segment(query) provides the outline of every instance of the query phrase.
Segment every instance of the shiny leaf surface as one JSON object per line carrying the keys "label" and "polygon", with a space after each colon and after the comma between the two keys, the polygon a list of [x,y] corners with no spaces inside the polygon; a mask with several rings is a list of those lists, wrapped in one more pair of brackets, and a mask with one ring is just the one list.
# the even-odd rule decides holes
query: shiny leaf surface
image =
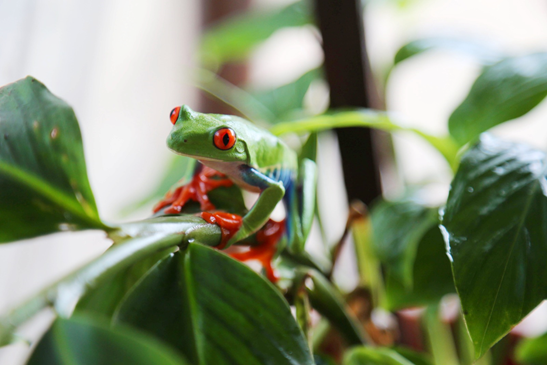
{"label": "shiny leaf surface", "polygon": [[185,251],[175,253],[159,263],[127,297],[117,313],[116,323],[125,323],[155,335],[181,352],[193,363],[206,364],[309,364],[313,363],[305,340],[285,301],[273,286],[246,266],[213,249],[197,244],[190,244]]}
{"label": "shiny leaf surface", "polygon": [[462,103],[452,114],[449,119],[449,130],[454,139],[462,145],[475,139],[481,133],[499,124],[519,117],[527,113],[542,101],[547,94],[547,53],[537,53],[524,56],[507,58],[485,69],[475,82],[466,98]]}
{"label": "shiny leaf surface", "polygon": [[547,214],[545,154],[528,146],[506,142],[484,135],[478,144],[472,148],[463,156],[459,170],[452,183],[442,224],[446,233],[445,237],[452,263],[456,287],[460,297],[467,326],[473,342],[476,358],[480,357],[515,325],[519,322],[547,296],[547,266],[544,261],[547,256]]}
{"label": "shiny leaf surface", "polygon": [[420,241],[426,232],[437,223],[437,214],[436,209],[423,206],[411,200],[391,201],[384,200],[377,203],[371,208],[371,223],[372,221],[374,251],[379,260],[386,266],[392,276],[406,287],[411,287],[412,283],[414,262]]}
{"label": "shiny leaf surface", "polygon": [[82,312],[87,314],[100,315],[110,319],[126,294],[147,272],[150,269],[160,260],[168,255],[177,248],[173,247],[150,256],[132,265],[126,269],[116,274],[108,280],[101,284],[88,290],[79,301],[75,309],[76,313]]}
{"label": "shiny leaf surface", "polygon": [[40,82],[30,76],[26,78],[0,88],[0,243],[12,241],[67,230],[96,229],[108,229],[99,218],[94,198],[88,181],[79,126],[73,110],[63,101],[55,96]]}
{"label": "shiny leaf surface", "polygon": [[128,328],[111,328],[106,324],[89,317],[74,317],[70,319],[57,319],[38,344],[27,364],[32,365],[117,365],[121,364],[144,365],[183,365],[188,363],[168,347],[151,337]]}
{"label": "shiny leaf surface", "polygon": [[219,244],[221,236],[220,228],[216,225],[206,223],[203,219],[192,215],[181,215],[183,216],[161,217],[122,225],[118,239],[123,241],[114,245],[102,255],[46,288],[0,318],[0,346],[9,343],[13,333],[17,328],[44,308],[53,307],[58,314],[65,317],[70,316],[78,300],[88,292],[95,289],[120,272],[134,264],[160,252],[180,245],[184,246],[190,242],[199,242],[203,244],[214,246]]}
{"label": "shiny leaf surface", "polygon": [[383,304],[388,310],[394,310],[431,304],[436,304],[446,294],[456,292],[453,280],[450,262],[446,254],[443,238],[438,227],[435,225],[428,230],[420,240],[413,265],[412,274],[412,287],[407,287],[402,283],[388,270],[385,288],[385,301]]}

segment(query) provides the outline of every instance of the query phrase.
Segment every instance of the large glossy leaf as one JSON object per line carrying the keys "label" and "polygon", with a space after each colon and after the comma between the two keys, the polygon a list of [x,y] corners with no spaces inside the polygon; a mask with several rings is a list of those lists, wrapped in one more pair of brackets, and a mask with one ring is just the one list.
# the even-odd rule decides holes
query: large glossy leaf
{"label": "large glossy leaf", "polygon": [[519,364],[534,365],[542,365],[547,364],[547,334],[543,334],[543,335],[535,338],[527,339],[523,339],[518,345],[515,351],[516,358]]}
{"label": "large glossy leaf", "polygon": [[262,11],[250,12],[235,16],[228,19],[217,24],[208,30],[203,37],[201,46],[202,60],[205,65],[212,65],[244,59],[254,47],[268,38],[277,30],[286,27],[302,26],[311,23],[311,10],[306,0],[300,0],[283,8],[267,11]]}
{"label": "large glossy leaf", "polygon": [[466,98],[451,115],[449,121],[449,132],[462,145],[473,140],[481,133],[499,124],[519,117],[527,113],[542,101],[547,94],[547,53],[538,53],[529,55],[505,59],[485,69],[475,82]]}
{"label": "large glossy leaf", "polygon": [[394,278],[408,288],[412,287],[413,270],[414,262],[420,241],[426,232],[437,223],[437,214],[436,209],[423,206],[409,199],[398,201],[380,201],[371,208],[371,217],[373,232],[374,251],[379,260],[384,264]]}
{"label": "large glossy leaf", "polygon": [[528,146],[505,142],[488,136],[483,136],[478,144],[472,148],[463,156],[460,168],[453,181],[442,224],[446,233],[445,238],[452,264],[456,287],[460,297],[467,326],[473,342],[476,357],[480,357],[496,342],[543,300],[547,297],[547,266],[544,261],[547,256],[547,214],[545,154]]}
{"label": "large glossy leaf", "polygon": [[443,296],[449,293],[455,293],[456,291],[454,286],[450,262],[446,254],[443,238],[437,225],[433,225],[420,240],[413,265],[412,274],[412,287],[407,287],[387,270],[387,276],[383,306],[390,310],[395,310],[399,309],[438,303]]}
{"label": "large glossy leaf", "polygon": [[125,323],[155,335],[182,352],[192,363],[201,364],[309,364],[313,363],[305,340],[285,301],[271,284],[244,265],[213,249],[197,244],[190,244],[185,251],[175,253],[157,265],[127,297],[117,313],[117,323]]}
{"label": "large glossy leaf", "polygon": [[347,352],[344,356],[343,365],[413,365],[413,363],[394,350],[386,348],[357,347]]}
{"label": "large glossy leaf", "polygon": [[[9,312],[7,315],[0,317],[0,346],[7,344],[11,340],[13,333],[17,328],[44,308],[53,307],[58,314],[64,317],[70,316],[76,304],[88,291],[92,291],[122,271],[134,264],[152,256],[159,252],[178,246],[184,247],[190,242],[199,242],[203,244],[214,246],[219,244],[221,236],[220,228],[216,225],[207,223],[201,218],[191,215],[180,215],[182,216],[161,217],[122,225],[121,230],[116,236],[110,235],[120,242],[115,244],[102,255],[46,288]],[[106,305],[97,312],[107,311],[110,306]]]}
{"label": "large glossy leaf", "polygon": [[79,126],[73,111],[66,103],[52,94],[43,84],[31,77],[26,78],[0,88],[0,243],[66,230],[106,228],[99,218],[93,195],[88,181]]}
{"label": "large glossy leaf", "polygon": [[490,43],[482,42],[470,39],[443,37],[432,37],[412,41],[401,47],[395,56],[394,63],[396,64],[409,58],[431,50],[443,50],[455,52],[473,57],[482,64],[487,65],[497,62],[503,58],[503,54],[495,46]]}
{"label": "large glossy leaf", "polygon": [[110,319],[113,315],[116,309],[129,290],[159,261],[176,250],[176,247],[172,247],[144,259],[119,272],[112,277],[96,287],[90,288],[82,297],[79,301],[75,309],[76,313],[82,312],[87,314],[100,315]]}
{"label": "large glossy leaf", "polygon": [[118,365],[122,364],[143,365],[183,365],[188,363],[168,347],[151,337],[128,328],[111,328],[106,324],[89,317],[75,317],[70,319],[57,319],[41,340],[28,361],[28,365]]}

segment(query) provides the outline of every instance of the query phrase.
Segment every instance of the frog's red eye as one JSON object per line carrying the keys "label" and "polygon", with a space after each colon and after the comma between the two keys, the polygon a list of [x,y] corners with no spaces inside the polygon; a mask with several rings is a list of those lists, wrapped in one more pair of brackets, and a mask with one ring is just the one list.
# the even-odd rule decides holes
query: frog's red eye
{"label": "frog's red eye", "polygon": [[222,128],[215,132],[213,141],[215,146],[216,147],[222,150],[227,150],[233,147],[236,141],[236,137],[235,133],[232,129],[228,128]]}
{"label": "frog's red eye", "polygon": [[170,113],[170,119],[173,125],[175,124],[179,116],[180,110],[182,108],[178,107],[175,107]]}

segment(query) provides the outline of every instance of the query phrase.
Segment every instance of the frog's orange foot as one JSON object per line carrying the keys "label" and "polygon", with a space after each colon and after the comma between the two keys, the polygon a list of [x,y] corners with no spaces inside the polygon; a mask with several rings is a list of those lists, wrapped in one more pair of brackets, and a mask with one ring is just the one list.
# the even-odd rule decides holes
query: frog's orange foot
{"label": "frog's orange foot", "polygon": [[223,212],[216,212],[212,213],[206,212],[202,212],[199,216],[209,223],[213,224],[217,224],[221,229],[222,236],[220,244],[214,248],[220,249],[224,249],[227,243],[230,239],[240,228],[242,224],[243,220],[241,216],[234,214],[227,213]]}
{"label": "frog's orange foot", "polygon": [[276,245],[283,235],[285,228],[285,221],[277,222],[270,219],[266,224],[256,235],[256,239],[259,244],[250,248],[248,251],[244,252],[231,253],[230,256],[239,261],[243,261],[256,260],[260,262],[264,269],[269,280],[274,283],[278,281],[279,277],[273,268],[271,263],[277,250]]}
{"label": "frog's orange foot", "polygon": [[207,193],[219,187],[223,186],[228,187],[234,183],[224,175],[209,167],[203,166],[199,172],[193,176],[192,180],[187,184],[178,188],[173,192],[168,192],[163,200],[156,205],[153,210],[155,213],[167,206],[171,206],[163,213],[170,214],[176,214],[180,213],[183,206],[190,200],[199,202],[202,211],[216,209],[210,201]]}

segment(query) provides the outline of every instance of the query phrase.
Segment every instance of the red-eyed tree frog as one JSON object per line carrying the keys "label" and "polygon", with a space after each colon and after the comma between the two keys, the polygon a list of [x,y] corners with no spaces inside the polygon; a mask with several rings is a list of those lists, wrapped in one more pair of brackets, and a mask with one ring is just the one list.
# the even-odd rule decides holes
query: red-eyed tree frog
{"label": "red-eyed tree frog", "polygon": [[[184,105],[173,109],[170,115],[173,128],[167,139],[167,146],[176,153],[196,159],[204,166],[195,169],[193,182],[169,195],[156,207],[156,211],[167,205],[171,205],[164,213],[179,213],[183,205],[190,199],[199,201],[203,210],[211,210],[215,207],[208,201],[207,192],[219,186],[229,186],[233,182],[245,190],[260,194],[254,205],[240,220],[229,214],[215,213],[209,221],[219,224],[224,231],[237,230],[221,245],[225,248],[248,237],[264,226],[277,204],[282,201],[286,210],[285,231],[290,251],[298,252],[302,250],[313,220],[316,188],[316,164],[310,159],[299,159],[297,153],[274,135],[237,116],[199,113]],[[217,170],[224,178],[214,179]]]}

